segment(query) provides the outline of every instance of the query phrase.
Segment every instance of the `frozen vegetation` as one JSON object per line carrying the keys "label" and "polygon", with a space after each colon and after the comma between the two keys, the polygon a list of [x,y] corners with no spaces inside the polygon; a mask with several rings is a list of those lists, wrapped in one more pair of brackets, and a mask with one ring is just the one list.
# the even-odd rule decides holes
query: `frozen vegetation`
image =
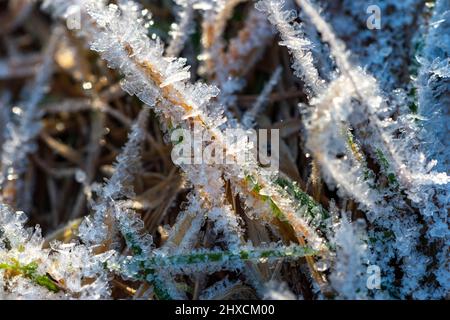
{"label": "frozen vegetation", "polygon": [[[450,0],[323,1],[301,0],[166,0],[142,1],[120,0],[11,0],[0,11],[0,299],[448,299],[450,294],[449,233]],[[201,130],[234,161],[217,163],[172,161],[171,150],[183,141],[170,138],[179,129]],[[264,167],[256,156],[245,157],[249,144],[227,139],[227,129],[250,130],[279,128],[279,172]],[[211,147],[204,141],[197,148]],[[272,156],[276,149],[271,139]]]}

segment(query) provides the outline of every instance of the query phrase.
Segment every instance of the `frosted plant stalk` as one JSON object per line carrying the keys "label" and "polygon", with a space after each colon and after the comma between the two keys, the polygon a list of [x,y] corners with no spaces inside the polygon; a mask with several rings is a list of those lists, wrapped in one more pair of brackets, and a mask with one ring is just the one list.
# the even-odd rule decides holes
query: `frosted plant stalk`
{"label": "frosted plant stalk", "polygon": [[[95,254],[91,247],[75,243],[66,244],[55,242],[51,243],[50,248],[45,248],[39,225],[34,229],[27,229],[24,225],[27,219],[23,212],[15,212],[5,205],[0,203],[0,264],[0,282],[4,284],[0,290],[0,297],[11,299],[68,299],[72,298],[91,299],[104,299],[110,296],[107,272],[103,267],[103,263],[113,258],[113,253]],[[94,280],[90,283],[85,283],[85,277]]]}
{"label": "frosted plant stalk", "polygon": [[30,201],[25,194],[24,187],[21,177],[26,170],[28,162],[28,156],[35,151],[35,140],[41,128],[40,119],[43,113],[39,108],[39,104],[48,89],[49,82],[53,73],[53,56],[63,31],[60,27],[55,27],[52,32],[49,42],[44,52],[44,60],[37,70],[35,78],[27,86],[22,93],[22,100],[19,105],[13,108],[13,111],[18,117],[17,123],[9,122],[6,128],[6,142],[2,145],[0,185],[2,186],[3,199],[14,206],[18,205],[22,209],[27,210]]}
{"label": "frosted plant stalk", "polygon": [[297,17],[297,13],[294,11],[283,11],[284,0],[263,0],[256,3],[257,9],[267,14],[270,22],[278,28],[282,40],[279,44],[288,48],[293,57],[293,62],[292,66],[297,76],[304,81],[308,89],[310,89],[313,96],[321,92],[324,87],[324,81],[321,79],[315,66],[311,50],[313,43],[304,36],[301,25],[294,21]]}
{"label": "frosted plant stalk", "polygon": [[243,126],[248,129],[253,128],[255,124],[256,118],[266,104],[270,94],[278,82],[282,71],[282,67],[278,67],[274,72],[266,85],[261,93],[258,97],[257,100],[251,107],[243,116],[242,121]]}
{"label": "frosted plant stalk", "polygon": [[195,31],[193,19],[194,14],[194,10],[193,6],[196,1],[188,0],[178,0],[176,2],[179,8],[177,13],[178,19],[177,23],[173,23],[171,26],[171,31],[169,32],[171,39],[168,46],[166,50],[166,55],[168,56],[175,57],[179,55],[183,49],[184,46],[190,35]]}

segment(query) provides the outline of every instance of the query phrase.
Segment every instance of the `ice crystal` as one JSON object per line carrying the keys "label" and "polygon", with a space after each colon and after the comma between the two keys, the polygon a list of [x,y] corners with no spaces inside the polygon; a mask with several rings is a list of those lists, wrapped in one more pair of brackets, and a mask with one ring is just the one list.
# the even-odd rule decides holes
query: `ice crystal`
{"label": "ice crystal", "polygon": [[[51,244],[51,248],[45,248],[39,225],[34,230],[28,229],[24,226],[27,219],[23,212],[14,212],[8,206],[0,204],[0,271],[3,285],[1,295],[6,298],[39,299],[73,298],[80,297],[87,299],[93,299],[106,298],[110,295],[107,272],[103,267],[103,262],[107,259],[109,252],[102,255],[96,255],[91,248],[78,243],[64,244],[56,242]],[[89,284],[84,280],[89,279],[95,279],[94,283]]]}

